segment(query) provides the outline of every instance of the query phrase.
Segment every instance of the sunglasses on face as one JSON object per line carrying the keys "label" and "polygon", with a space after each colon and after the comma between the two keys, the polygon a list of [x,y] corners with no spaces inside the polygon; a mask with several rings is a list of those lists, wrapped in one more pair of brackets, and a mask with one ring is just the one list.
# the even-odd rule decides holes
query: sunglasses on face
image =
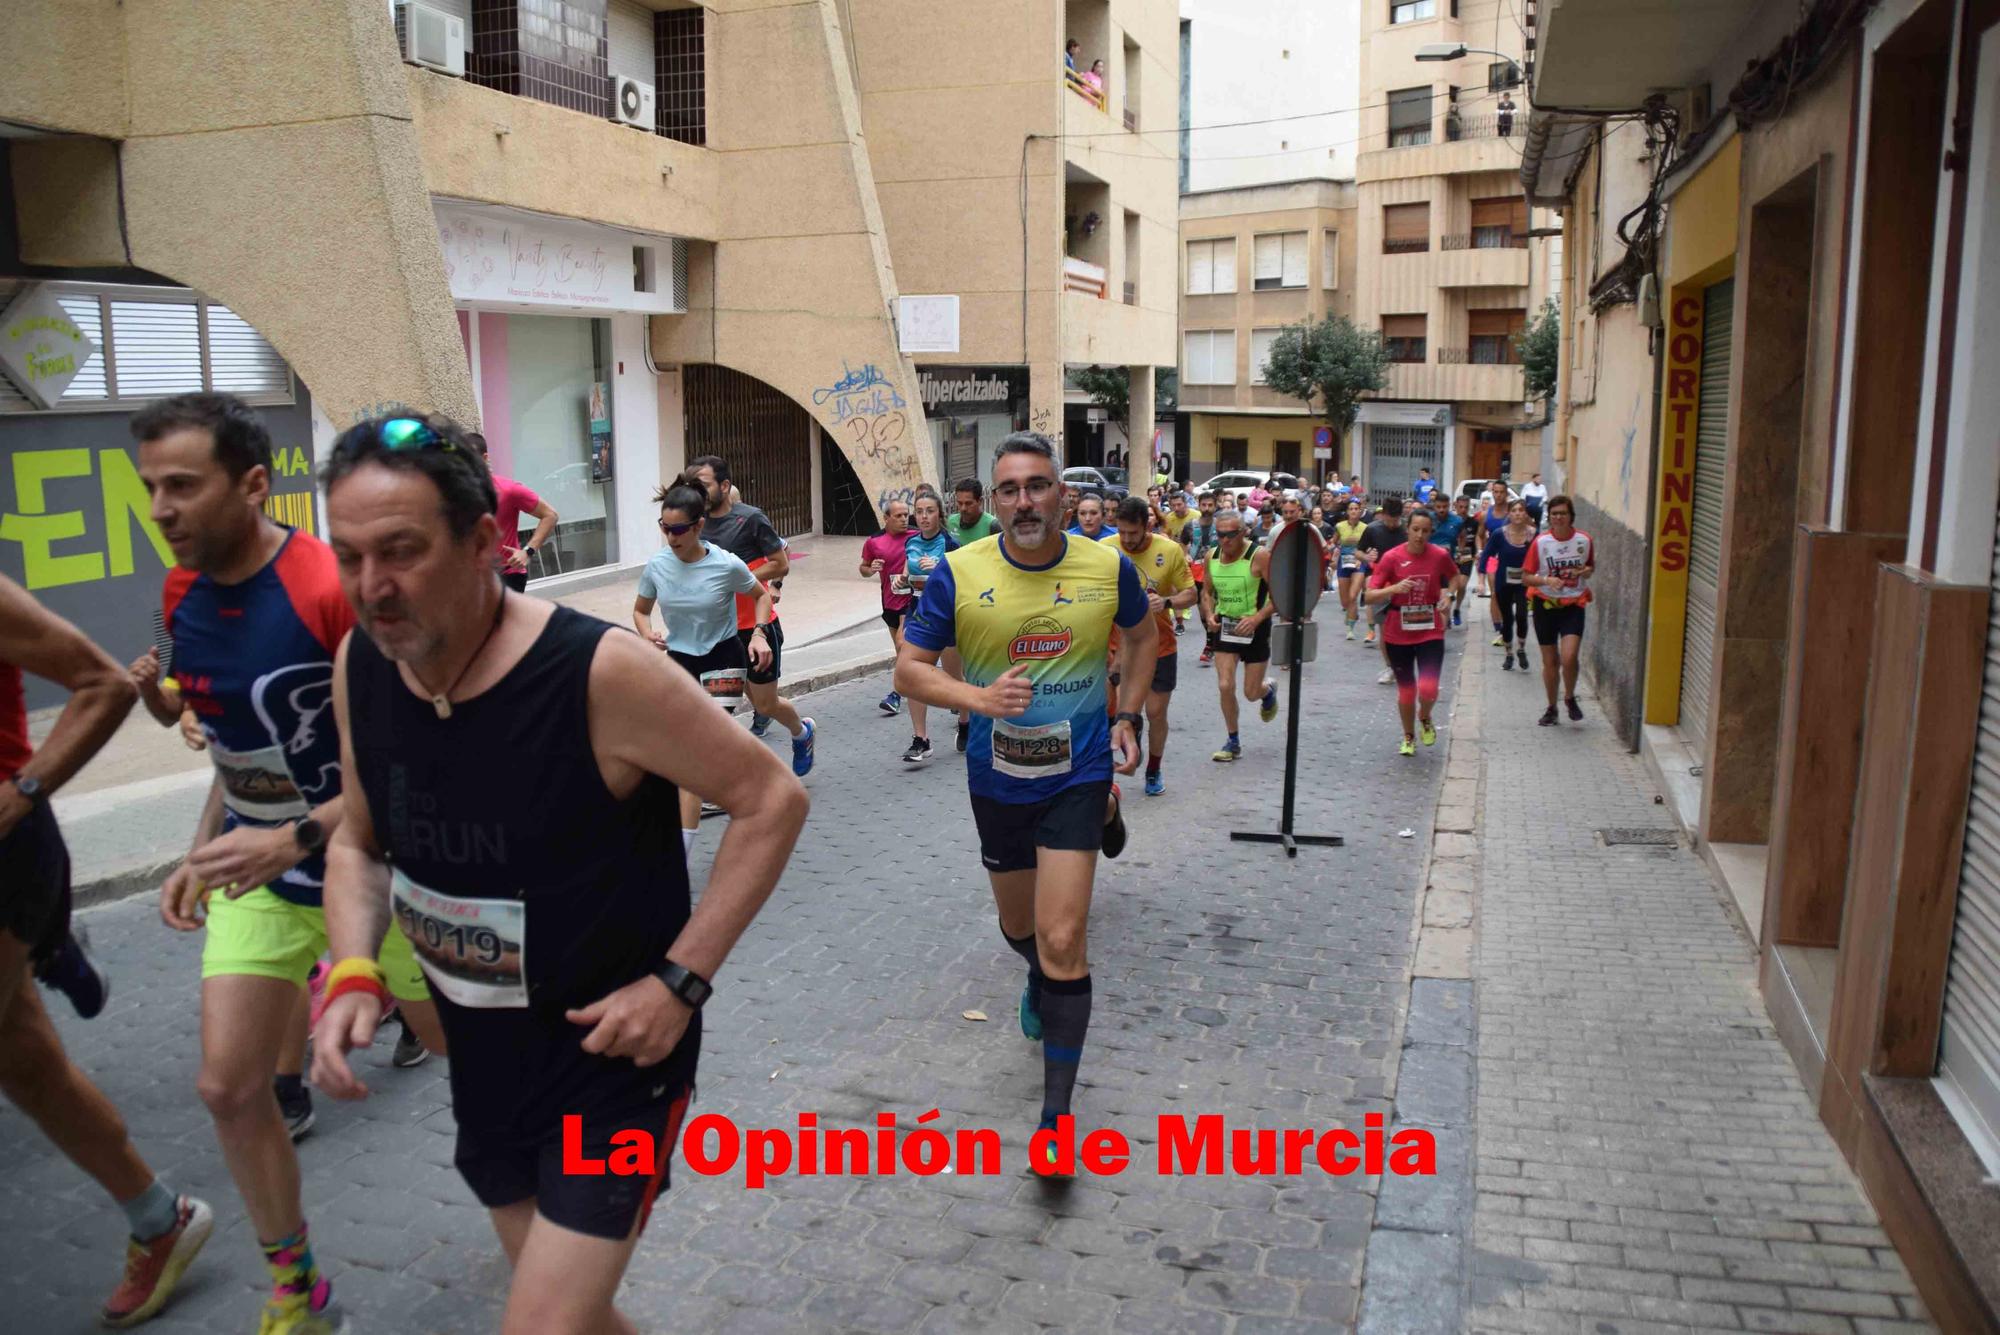
{"label": "sunglasses on face", "polygon": [[674,524],[663,519],[659,521],[660,530],[672,537],[679,537],[699,526],[694,522]]}

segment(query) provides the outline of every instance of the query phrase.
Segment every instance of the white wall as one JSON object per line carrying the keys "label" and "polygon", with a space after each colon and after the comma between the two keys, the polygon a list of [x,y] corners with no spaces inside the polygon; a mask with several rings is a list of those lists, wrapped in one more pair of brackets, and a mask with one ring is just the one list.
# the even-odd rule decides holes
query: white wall
{"label": "white wall", "polygon": [[[1180,0],[1181,17],[1190,21],[1189,190],[1200,191],[1312,178],[1352,179],[1361,124],[1358,62],[1359,0]],[[1201,129],[1245,121],[1269,122],[1226,129]]]}
{"label": "white wall", "polygon": [[632,565],[647,560],[660,544],[652,495],[661,482],[661,450],[657,447],[662,435],[660,379],[649,368],[646,348],[647,317],[633,312],[611,315],[613,365],[612,376],[614,450],[613,489],[615,498],[619,564]]}

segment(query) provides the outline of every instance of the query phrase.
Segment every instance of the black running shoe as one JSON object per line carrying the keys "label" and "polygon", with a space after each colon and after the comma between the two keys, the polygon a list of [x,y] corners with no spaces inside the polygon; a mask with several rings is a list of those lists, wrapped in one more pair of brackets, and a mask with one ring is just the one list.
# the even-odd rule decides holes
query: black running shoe
{"label": "black running shoe", "polygon": [[100,1014],[108,1001],[109,989],[108,979],[88,954],[88,932],[82,925],[76,923],[53,955],[35,973],[40,982],[64,994],[80,1018],[91,1019]]}
{"label": "black running shoe", "polygon": [[1573,721],[1583,721],[1583,713],[1574,697],[1568,697],[1565,702],[1569,719]]}
{"label": "black running shoe", "polygon": [[956,726],[956,751],[962,754],[967,752],[969,743],[969,720],[961,719]]}
{"label": "black running shoe", "polygon": [[1546,727],[1556,725],[1558,721],[1558,712],[1556,706],[1549,706],[1538,719],[1538,726]]}
{"label": "black running shoe", "polygon": [[396,1068],[410,1069],[422,1064],[431,1054],[412,1028],[399,1018],[401,1030],[392,1055],[392,1063]]}
{"label": "black running shoe", "polygon": [[932,754],[931,744],[928,738],[913,737],[910,745],[902,755],[902,759],[907,765],[921,765],[928,762]]}
{"label": "black running shoe", "polygon": [[1122,813],[1122,796],[1118,785],[1113,783],[1110,790],[1114,803],[1114,813],[1103,829],[1102,853],[1107,858],[1116,859],[1126,846],[1127,832]]}
{"label": "black running shoe", "polygon": [[292,1142],[297,1143],[311,1130],[316,1120],[310,1090],[301,1082],[288,1087],[287,1081],[274,1081],[274,1090],[288,1134]]}

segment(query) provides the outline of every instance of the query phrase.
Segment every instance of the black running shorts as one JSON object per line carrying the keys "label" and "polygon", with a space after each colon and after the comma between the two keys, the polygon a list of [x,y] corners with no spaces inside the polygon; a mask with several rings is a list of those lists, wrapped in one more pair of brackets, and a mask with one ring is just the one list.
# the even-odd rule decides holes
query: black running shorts
{"label": "black running shorts", "polygon": [[[1267,619],[1259,625],[1249,644],[1233,644],[1222,638],[1219,631],[1216,644],[1216,653],[1236,655],[1245,665],[1265,664],[1271,659],[1271,621]],[[1227,632],[1230,622],[1224,617],[1223,628]]]}
{"label": "black running shorts", "polygon": [[59,947],[68,933],[71,901],[70,859],[56,819],[46,802],[38,802],[0,843],[0,928],[28,944],[31,959],[39,964]]}
{"label": "black running shorts", "polygon": [[[703,680],[706,674],[721,672],[746,671],[748,667],[747,652],[741,639],[732,637],[723,639],[703,654],[688,654],[669,649],[669,657],[706,688],[713,684]],[[733,714],[743,698],[742,694],[728,695],[718,694],[711,690],[711,695]]]}
{"label": "black running shorts", "polygon": [[1561,638],[1568,636],[1581,637],[1584,633],[1586,608],[1581,605],[1552,605],[1534,598],[1531,602],[1531,615],[1537,643],[1543,646],[1558,646]]}
{"label": "black running shorts", "polygon": [[[769,685],[777,683],[781,671],[784,636],[781,623],[775,619],[765,627],[766,640],[772,654],[768,666],[760,670],[751,665],[747,679],[753,684]],[[744,651],[747,664],[750,640],[753,630],[746,629],[738,631],[738,637]]]}
{"label": "black running shorts", "polygon": [[1150,688],[1153,693],[1164,694],[1171,693],[1177,685],[1178,661],[1178,652],[1173,652],[1158,656],[1154,670]]}
{"label": "black running shorts", "polygon": [[1009,872],[1034,869],[1038,864],[1037,849],[1096,851],[1102,848],[1106,801],[1111,783],[1103,780],[1077,784],[1037,803],[1011,804],[974,794],[970,798],[980,841],[983,865],[991,872]]}
{"label": "black running shorts", "polygon": [[[527,1135],[517,1128],[467,1126],[461,1116],[454,1163],[475,1197],[490,1210],[533,1199],[538,1213],[557,1225],[594,1237],[620,1241],[645,1224],[655,1199],[669,1185],[669,1167],[694,1090],[686,1083],[670,1083],[663,1073],[657,1091],[629,1061],[621,1061],[624,1071],[604,1082],[604,1103],[580,1098],[581,1106],[568,1109],[580,1118],[578,1134],[579,1160],[605,1162],[603,1174],[566,1173],[561,1121]],[[624,1175],[610,1173],[614,1135],[639,1130],[654,1139],[653,1171]]]}

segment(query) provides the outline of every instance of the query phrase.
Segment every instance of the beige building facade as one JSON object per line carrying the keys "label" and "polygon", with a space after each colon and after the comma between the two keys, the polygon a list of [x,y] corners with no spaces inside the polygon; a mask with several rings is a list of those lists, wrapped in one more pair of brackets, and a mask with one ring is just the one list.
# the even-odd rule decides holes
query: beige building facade
{"label": "beige building facade", "polygon": [[1264,384],[1264,364],[1271,342],[1283,327],[1332,315],[1353,317],[1356,285],[1354,186],[1345,181],[1307,180],[1191,193],[1181,196],[1181,318],[1180,405],[1189,430],[1189,480],[1198,482],[1222,471],[1246,469],[1316,476],[1342,465],[1338,442],[1328,442],[1326,458],[1315,458],[1315,435],[1326,423],[1301,402]]}
{"label": "beige building facade", "polygon": [[[1392,362],[1386,388],[1362,407],[1353,462],[1371,491],[1407,494],[1421,466],[1448,483],[1505,476],[1519,484],[1539,469],[1543,404],[1528,405],[1515,343],[1557,277],[1547,243],[1529,234],[1539,226],[1553,230],[1554,216],[1531,217],[1517,174],[1527,121],[1526,96],[1512,81],[1524,51],[1523,35],[1506,0],[1368,1],[1360,14],[1361,145],[1356,160],[1357,324],[1382,330]],[[1425,47],[1466,48],[1454,59],[1419,58]]]}
{"label": "beige building facade", "polygon": [[[56,515],[113,516],[125,465],[56,483],[15,457],[52,431],[129,455],[120,419],[144,399],[182,388],[241,388],[286,422],[301,466],[287,517],[312,523],[311,459],[347,423],[397,405],[440,411],[484,429],[497,467],[542,492],[564,516],[541,579],[634,566],[656,548],[650,493],[696,454],[719,453],[783,532],[870,532],[885,500],[974,471],[1003,431],[1032,425],[1061,435],[1064,369],[1085,364],[1138,367],[1150,419],[1152,367],[1174,361],[1176,10],[1171,0],[807,0],[566,0],[563,24],[547,23],[556,0],[299,0],[283,5],[78,3],[0,7],[0,149],[5,155],[0,304],[55,301],[77,321],[85,373],[47,405],[8,383],[0,394],[0,560],[41,593],[68,551],[19,539]],[[156,595],[164,555],[142,519],[89,520],[87,542],[156,557],[98,563],[140,593],[74,588],[108,607]],[[1086,96],[1064,72],[1064,36],[1109,59],[1108,86]],[[234,368],[239,343],[259,376]],[[219,65],[260,77],[216,79]]]}

